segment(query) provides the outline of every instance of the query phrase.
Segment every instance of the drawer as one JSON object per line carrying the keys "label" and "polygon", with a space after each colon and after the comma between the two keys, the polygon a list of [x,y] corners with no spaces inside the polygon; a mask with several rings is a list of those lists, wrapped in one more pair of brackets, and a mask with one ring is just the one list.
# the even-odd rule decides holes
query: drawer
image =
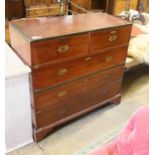
{"label": "drawer", "polygon": [[65,37],[54,39],[49,40],[45,40],[34,42],[31,43],[32,55],[32,62],[33,66],[50,62],[54,63],[57,62],[64,60],[71,59],[85,55],[88,53],[88,42],[89,36],[88,38],[88,33],[84,34]]}
{"label": "drawer", "polygon": [[100,71],[107,68],[117,66],[115,65],[123,64],[125,60],[126,55],[127,47],[121,47],[123,48],[118,48],[114,50],[109,51],[99,54],[92,56],[90,56],[63,63],[45,66],[41,68],[32,70],[32,79],[33,89],[38,91],[42,89],[57,85],[72,80],[91,74],[95,72]]}
{"label": "drawer", "polygon": [[74,81],[49,90],[46,90],[42,92],[34,94],[34,105],[33,105],[36,112],[40,110],[44,110],[45,109],[53,104],[60,104],[64,102],[66,103],[69,102],[70,99],[75,97],[82,93],[82,94],[88,91],[93,90],[95,89],[93,88],[99,87],[102,85],[107,85],[114,82],[115,81],[121,80],[123,75],[124,69],[124,65],[120,65],[122,66],[114,67],[114,68],[103,71],[97,73]]}
{"label": "drawer", "polygon": [[41,128],[55,122],[77,113],[81,111],[91,107],[92,106],[100,103],[106,100],[111,98],[120,93],[121,86],[121,82],[117,82],[115,83],[114,83],[105,87],[105,85],[104,84],[99,86],[94,89],[81,93],[76,96],[72,96],[68,101],[59,103],[60,104],[54,104],[50,107],[43,111],[41,111],[35,114],[35,121],[34,125],[36,129]]}
{"label": "drawer", "polygon": [[94,53],[101,52],[107,48],[111,48],[115,46],[126,44],[128,44],[130,37],[131,30],[131,26],[126,26],[124,27],[114,28],[105,30],[97,31],[91,33],[90,49],[90,53]]}

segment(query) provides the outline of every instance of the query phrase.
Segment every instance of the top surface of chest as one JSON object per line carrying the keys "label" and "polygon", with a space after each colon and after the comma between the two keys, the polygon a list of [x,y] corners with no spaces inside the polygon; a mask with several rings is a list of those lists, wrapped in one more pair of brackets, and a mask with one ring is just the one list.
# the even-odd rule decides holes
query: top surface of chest
{"label": "top surface of chest", "polygon": [[49,38],[53,38],[61,36],[69,35],[70,34],[74,34],[92,31],[97,30],[110,28],[122,26],[127,25],[131,24],[130,23],[126,21],[107,14],[105,13],[89,13],[87,14],[71,15],[59,17],[41,18],[28,19],[24,19],[16,20],[11,22],[11,26],[13,26],[17,29],[30,41],[34,41],[41,40]]}

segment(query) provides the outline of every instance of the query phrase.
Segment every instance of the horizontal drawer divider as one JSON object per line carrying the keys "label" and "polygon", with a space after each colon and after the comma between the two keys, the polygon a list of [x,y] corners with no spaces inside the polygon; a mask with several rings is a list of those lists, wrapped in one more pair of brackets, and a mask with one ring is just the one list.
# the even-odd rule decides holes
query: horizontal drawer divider
{"label": "horizontal drawer divider", "polygon": [[[34,109],[36,115],[37,114],[38,114],[43,112],[50,111],[52,108],[50,104],[49,106],[44,109],[36,111]],[[120,83],[122,82],[121,78],[120,80],[114,81],[107,85],[105,85],[105,89],[106,89],[115,84]],[[32,107],[33,109],[33,106]]]}
{"label": "horizontal drawer divider", "polygon": [[[121,94],[118,94],[113,97],[109,99],[107,99],[102,102],[92,106],[88,108],[76,113],[66,117],[60,120],[55,122],[43,127],[37,129],[37,132],[39,132],[43,130],[45,130],[49,128],[53,128],[59,125],[60,124],[65,123],[65,122],[76,118],[83,115],[84,114],[92,111],[96,109],[97,108],[98,108],[103,105],[105,105],[105,103],[111,102],[113,100],[121,96]],[[35,130],[35,127],[34,128]]]}
{"label": "horizontal drawer divider", "polygon": [[68,58],[67,60],[67,58],[64,60],[60,60],[56,61],[53,63],[52,61],[50,62],[39,65],[32,66],[31,69],[35,70],[36,69],[50,65],[56,64],[61,62],[62,63],[63,63],[74,60],[79,59],[85,57],[89,57],[94,56],[98,54],[102,53],[115,49],[116,50],[118,48],[124,47],[128,46],[128,43],[124,43],[126,44],[117,45],[109,48],[105,48],[104,50],[101,50],[95,53],[90,53],[90,52],[87,54],[82,56],[78,56],[75,58]]}
{"label": "horizontal drawer divider", "polygon": [[110,66],[112,67],[107,67],[101,70],[99,70],[95,72],[88,74],[86,74],[82,76],[71,80],[67,80],[61,83],[59,83],[53,86],[48,87],[44,89],[37,89],[33,90],[33,94],[45,91],[49,90],[53,88],[55,88],[68,83],[74,82],[78,80],[82,79],[88,76],[92,76],[96,74],[96,73],[100,73],[100,72],[104,71],[117,67],[124,65],[126,63],[121,63],[123,64],[116,65]]}

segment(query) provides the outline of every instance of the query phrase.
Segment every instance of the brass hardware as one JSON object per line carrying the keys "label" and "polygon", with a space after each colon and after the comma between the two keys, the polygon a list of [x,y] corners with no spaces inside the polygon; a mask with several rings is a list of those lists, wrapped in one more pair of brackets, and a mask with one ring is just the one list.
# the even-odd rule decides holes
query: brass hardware
{"label": "brass hardware", "polygon": [[116,34],[118,32],[116,31],[110,31],[110,34]]}
{"label": "brass hardware", "polygon": [[113,60],[113,57],[111,56],[107,56],[109,57],[106,57],[105,61],[108,62]]}
{"label": "brass hardware", "polygon": [[61,91],[63,92],[59,92],[57,95],[57,97],[60,97],[58,98],[63,97],[67,95],[67,91]]}
{"label": "brass hardware", "polygon": [[88,79],[84,79],[81,81],[86,82],[90,79],[86,78]]}
{"label": "brass hardware", "polygon": [[33,65],[33,68],[38,69],[39,67],[39,65],[35,65],[34,67]]}
{"label": "brass hardware", "polygon": [[117,39],[117,35],[115,34],[111,35],[110,35],[108,39],[110,43],[111,42],[114,41]]}
{"label": "brass hardware", "polygon": [[58,49],[59,54],[60,53],[64,53],[68,51],[70,47],[67,45],[63,45],[65,46],[60,46]]}
{"label": "brass hardware", "polygon": [[65,68],[63,69],[62,69],[58,71],[58,75],[61,76],[65,75],[68,71],[69,70]]}
{"label": "brass hardware", "polygon": [[88,57],[84,58],[84,61],[88,61],[92,59],[92,57]]}

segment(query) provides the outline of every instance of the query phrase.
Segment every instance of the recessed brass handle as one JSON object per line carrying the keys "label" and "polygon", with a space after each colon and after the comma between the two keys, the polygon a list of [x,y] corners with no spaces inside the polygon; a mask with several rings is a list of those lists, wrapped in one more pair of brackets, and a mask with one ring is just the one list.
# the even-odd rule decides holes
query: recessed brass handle
{"label": "recessed brass handle", "polygon": [[116,40],[117,39],[117,35],[115,34],[111,34],[113,35],[110,35],[108,39],[110,43],[111,42],[112,42]]}
{"label": "recessed brass handle", "polygon": [[113,56],[109,56],[105,58],[105,61],[108,62],[113,60]]}
{"label": "recessed brass handle", "polygon": [[91,57],[88,57],[84,58],[84,61],[89,61],[93,58]]}
{"label": "recessed brass handle", "polygon": [[63,97],[67,95],[67,91],[61,91],[63,92],[59,92],[57,95],[58,99],[59,98]]}
{"label": "recessed brass handle", "polygon": [[69,70],[65,68],[63,69],[62,69],[58,71],[58,75],[61,76],[65,75],[68,71]]}
{"label": "recessed brass handle", "polygon": [[62,45],[64,46],[60,46],[58,49],[58,52],[61,53],[63,53],[68,52],[68,51],[70,47],[67,45]]}
{"label": "recessed brass handle", "polygon": [[116,34],[118,32],[114,30],[115,31],[110,31],[110,34]]}

